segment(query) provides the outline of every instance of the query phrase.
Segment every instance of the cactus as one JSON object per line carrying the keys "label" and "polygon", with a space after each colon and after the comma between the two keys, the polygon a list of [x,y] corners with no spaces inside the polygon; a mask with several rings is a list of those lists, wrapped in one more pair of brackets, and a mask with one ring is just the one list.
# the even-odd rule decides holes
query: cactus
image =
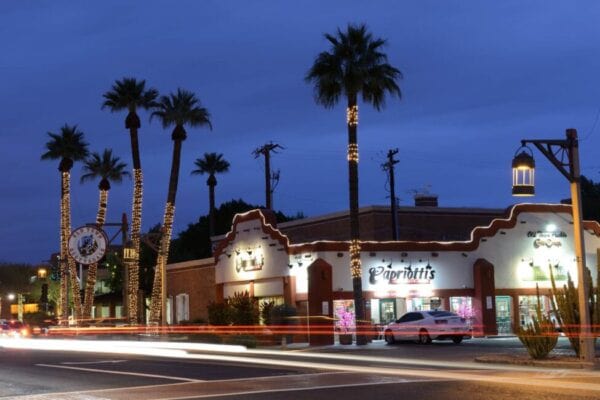
{"label": "cactus", "polygon": [[[550,275],[552,287],[552,307],[562,332],[566,335],[578,358],[580,355],[580,345],[579,341],[580,331],[580,318],[578,292],[569,273],[568,276],[568,281],[561,289],[557,288],[551,266],[550,269]],[[600,331],[600,312],[599,307],[600,305],[599,288],[594,289],[590,271],[586,267],[585,272],[587,275],[586,280],[588,283],[588,302],[590,313],[590,318],[592,325],[592,333],[597,335]]]}
{"label": "cactus", "polygon": [[536,316],[532,318],[532,322],[528,323],[525,328],[520,328],[517,333],[518,338],[527,350],[531,358],[536,359],[544,359],[553,350],[557,343],[558,337],[553,324],[549,317],[543,314],[541,308],[541,303],[539,289],[536,284],[536,293],[537,299],[536,312]]}

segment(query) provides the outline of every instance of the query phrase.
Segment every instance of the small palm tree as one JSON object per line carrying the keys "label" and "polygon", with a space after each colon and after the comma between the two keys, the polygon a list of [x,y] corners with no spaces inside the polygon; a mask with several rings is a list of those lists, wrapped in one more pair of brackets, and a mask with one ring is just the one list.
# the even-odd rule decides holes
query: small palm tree
{"label": "small palm tree", "polygon": [[175,208],[175,204],[179,174],[182,143],[188,137],[184,126],[198,127],[207,126],[212,129],[209,112],[201,106],[194,93],[179,88],[176,93],[161,97],[155,110],[151,113],[151,118],[157,117],[165,128],[173,127],[171,135],[174,144],[167,199],[162,227],[162,234],[158,254],[153,285],[150,314],[150,321],[166,323],[166,275],[165,270],[169,251]]}
{"label": "small palm tree", "polygon": [[[357,136],[358,114],[358,98],[361,94],[363,102],[372,104],[378,111],[384,106],[386,93],[401,98],[401,91],[396,81],[402,78],[401,72],[387,63],[387,55],[381,51],[386,40],[373,37],[364,25],[353,25],[349,24],[345,33],[338,29],[336,35],[324,34],[331,47],[329,51],[320,52],[305,78],[306,82],[314,84],[315,101],[327,108],[331,108],[337,104],[341,96],[345,96],[347,101],[347,117],[350,211],[350,266],[353,283],[356,321],[365,320],[361,278],[360,244],[358,210],[359,206],[358,193],[358,151]],[[357,334],[357,344],[366,344],[366,336]]]}
{"label": "small palm tree", "polygon": [[68,318],[67,267],[70,276],[75,320],[79,320],[81,305],[81,301],[77,279],[77,271],[75,263],[68,255],[68,240],[71,233],[70,182],[70,173],[74,162],[84,160],[88,153],[87,144],[84,140],[84,135],[76,125],[71,126],[66,124],[60,128],[60,133],[47,132],[50,139],[45,145],[47,151],[41,155],[41,160],[60,160],[59,167],[61,174],[60,237],[60,293],[59,298],[60,318],[64,324]]}
{"label": "small palm tree", "polygon": [[147,110],[157,105],[155,101],[158,96],[158,91],[152,88],[147,89],[145,80],[137,80],[133,78],[124,78],[115,82],[110,90],[103,95],[104,101],[102,108],[108,108],[111,112],[128,111],[125,121],[125,128],[129,130],[130,136],[133,167],[134,185],[132,207],[131,230],[131,239],[136,255],[129,267],[127,290],[128,295],[127,310],[130,322],[137,322],[137,296],[139,285],[139,263],[143,191],[143,177],[139,150],[138,131],[141,125],[137,110],[141,108]]}
{"label": "small palm tree", "polygon": [[[111,187],[111,182],[118,183],[122,182],[123,178],[130,176],[129,172],[124,169],[128,166],[120,161],[119,157],[113,157],[111,149],[105,149],[102,155],[98,153],[92,153],[89,158],[85,161],[83,169],[84,174],[80,178],[81,183],[99,178],[99,203],[96,221],[97,228],[102,228],[105,222],[108,198],[108,194]],[[88,266],[88,271],[84,295],[84,303],[82,313],[82,318],[87,319],[91,318],[91,312],[94,300],[94,291],[96,282],[97,270],[97,262]]]}
{"label": "small palm tree", "polygon": [[203,157],[195,160],[195,165],[197,168],[190,173],[193,175],[201,175],[208,174],[207,184],[209,188],[209,230],[210,236],[215,236],[215,187],[217,184],[216,174],[228,172],[230,166],[229,162],[224,159],[222,154],[214,153],[205,153]]}

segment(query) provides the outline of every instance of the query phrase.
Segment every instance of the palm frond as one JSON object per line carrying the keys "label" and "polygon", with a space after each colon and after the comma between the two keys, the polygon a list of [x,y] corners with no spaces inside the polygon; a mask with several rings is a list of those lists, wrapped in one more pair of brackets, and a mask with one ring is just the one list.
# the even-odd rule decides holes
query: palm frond
{"label": "palm frond", "polygon": [[85,159],[88,154],[88,144],[84,139],[84,133],[78,129],[78,125],[71,125],[65,124],[60,129],[60,133],[47,132],[50,139],[45,145],[46,150],[41,157],[42,160],[47,160],[68,159],[72,161],[79,161]]}

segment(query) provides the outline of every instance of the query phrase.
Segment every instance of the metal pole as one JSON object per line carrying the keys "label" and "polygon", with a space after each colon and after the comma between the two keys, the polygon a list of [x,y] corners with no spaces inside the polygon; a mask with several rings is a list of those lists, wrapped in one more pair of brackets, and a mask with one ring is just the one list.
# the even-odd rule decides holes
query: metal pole
{"label": "metal pole", "polygon": [[572,170],[572,175],[571,188],[574,236],[574,240],[577,264],[579,309],[580,319],[580,333],[579,337],[580,351],[580,361],[593,362],[595,357],[594,341],[591,335],[591,330],[587,276],[587,270],[585,262],[585,248],[581,210],[582,210],[580,183],[580,171],[577,134],[576,129],[567,129],[567,139],[569,143],[569,153]]}

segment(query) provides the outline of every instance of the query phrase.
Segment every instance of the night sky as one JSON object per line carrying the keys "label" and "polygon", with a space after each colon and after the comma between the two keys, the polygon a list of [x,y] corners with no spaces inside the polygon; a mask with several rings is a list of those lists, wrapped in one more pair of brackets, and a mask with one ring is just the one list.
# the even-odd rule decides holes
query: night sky
{"label": "night sky", "polygon": [[[40,161],[48,131],[57,132],[63,123],[78,124],[94,152],[110,147],[131,166],[129,135],[124,126],[125,115],[101,110],[102,95],[116,79],[134,75],[166,94],[180,87],[195,92],[212,116],[213,130],[190,128],[183,149],[175,228],[176,233],[208,211],[206,176],[190,176],[194,160],[207,152],[221,152],[232,165],[229,173],[218,176],[217,204],[237,197],[256,204],[264,204],[263,165],[251,155],[253,149],[271,140],[286,148],[272,159],[273,169],[281,169],[281,180],[274,196],[274,207],[292,215],[300,211],[309,216],[348,209],[345,104],[328,111],[314,103],[312,88],[302,80],[317,53],[329,47],[322,35],[351,23],[366,23],[375,35],[388,39],[386,50],[391,64],[402,70],[402,100],[391,98],[381,113],[360,105],[360,206],[387,204],[386,178],[380,167],[388,148],[399,148],[396,190],[402,205],[412,205],[413,192],[426,189],[439,196],[440,207],[506,207],[518,200],[510,197],[510,162],[522,138],[564,139],[565,128],[577,128],[581,138],[582,174],[599,181],[600,163],[596,158],[600,147],[600,3],[596,1],[321,1],[142,1],[104,0],[100,2],[4,0],[0,3],[0,124],[2,211],[0,261],[39,263],[59,248],[59,162]],[[143,230],[161,221],[168,181],[172,147],[170,132],[141,112],[140,147],[145,180]],[[94,221],[97,207],[97,183],[79,184],[81,164],[73,167],[73,227]],[[556,202],[569,196],[568,182],[537,152],[537,202]],[[108,222],[119,221],[122,212],[130,213],[132,184],[129,180],[110,191]]]}

